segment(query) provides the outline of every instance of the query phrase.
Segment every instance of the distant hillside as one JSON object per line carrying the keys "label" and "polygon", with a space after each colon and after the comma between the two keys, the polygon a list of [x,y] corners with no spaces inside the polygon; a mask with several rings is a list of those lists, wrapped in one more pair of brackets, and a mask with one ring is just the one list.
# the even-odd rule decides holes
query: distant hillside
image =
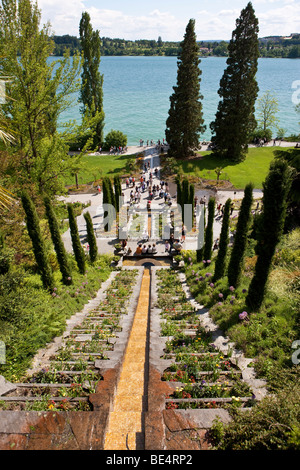
{"label": "distant hillside", "polygon": [[[101,56],[177,56],[179,51],[180,42],[175,42],[163,41],[159,36],[158,40],[148,40],[144,39],[138,40],[127,40],[116,38],[115,39],[104,37],[102,39]],[[300,58],[300,34],[294,33],[288,37],[280,36],[272,36],[259,39],[260,57]],[[54,36],[53,38],[55,45],[53,55],[58,56],[62,56],[66,49],[69,49],[71,54],[73,54],[80,49],[80,40],[76,36],[65,35],[61,36]],[[213,56],[222,57],[227,56],[228,41],[212,41],[198,41],[201,57]]]}

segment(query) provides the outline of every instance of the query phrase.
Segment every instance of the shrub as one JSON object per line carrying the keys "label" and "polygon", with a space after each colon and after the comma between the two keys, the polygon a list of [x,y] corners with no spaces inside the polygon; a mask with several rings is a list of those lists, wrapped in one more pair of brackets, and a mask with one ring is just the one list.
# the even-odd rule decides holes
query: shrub
{"label": "shrub", "polygon": [[104,150],[110,150],[111,147],[125,147],[127,144],[127,136],[120,131],[116,130],[112,130],[105,136],[105,141],[103,146]]}
{"label": "shrub", "polygon": [[248,411],[236,409],[234,413],[234,420],[227,424],[220,431],[220,423],[216,422],[212,429],[212,436],[218,441],[216,447],[218,450],[299,450],[300,446],[299,432],[300,410],[300,390],[296,381],[283,386],[281,390],[276,395],[268,396],[255,406]]}

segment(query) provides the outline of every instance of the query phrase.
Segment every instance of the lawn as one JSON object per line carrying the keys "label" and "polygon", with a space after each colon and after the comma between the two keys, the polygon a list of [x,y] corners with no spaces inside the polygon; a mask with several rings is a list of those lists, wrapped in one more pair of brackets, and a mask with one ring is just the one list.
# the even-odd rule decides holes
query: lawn
{"label": "lawn", "polygon": [[[98,180],[104,177],[108,174],[112,176],[119,173],[122,174],[128,171],[128,166],[129,162],[135,162],[136,155],[88,155],[83,157],[82,158],[82,168],[78,174],[78,180],[79,184],[84,184],[93,182]],[[69,176],[71,177],[65,178],[64,185],[71,185],[75,184],[75,177]]]}
{"label": "lawn", "polygon": [[183,161],[179,163],[182,173],[188,176],[197,176],[204,179],[212,179],[216,180],[217,176],[214,170],[217,167],[222,167],[222,173],[219,179],[229,180],[236,189],[244,189],[247,184],[252,182],[257,190],[262,188],[262,184],[269,170],[270,163],[274,158],[274,147],[260,147],[258,148],[250,148],[246,158],[243,162],[235,163],[219,159],[210,152],[204,151],[200,153],[204,158],[187,161]]}

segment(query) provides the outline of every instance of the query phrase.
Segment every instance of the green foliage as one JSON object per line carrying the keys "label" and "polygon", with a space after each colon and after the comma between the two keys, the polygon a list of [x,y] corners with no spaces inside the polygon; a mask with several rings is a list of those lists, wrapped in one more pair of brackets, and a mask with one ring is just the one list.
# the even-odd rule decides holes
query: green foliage
{"label": "green foliage", "polygon": [[127,136],[120,131],[111,129],[111,131],[106,134],[103,149],[109,151],[111,147],[115,147],[117,148],[122,147],[122,148],[126,147],[127,143]]}
{"label": "green foliage", "polygon": [[104,230],[106,231],[110,231],[112,226],[113,221],[115,216],[115,212],[114,209],[116,206],[115,194],[113,190],[113,186],[110,178],[106,176],[103,180],[102,193],[103,191],[103,204],[105,204],[104,209],[104,218],[107,218],[107,222],[105,223]]}
{"label": "green foliage", "polygon": [[120,177],[116,175],[115,177],[114,175],[114,183],[115,201],[115,208],[117,213],[119,213],[120,207],[120,199],[122,196],[122,190],[121,181]]}
{"label": "green foliage", "polygon": [[[10,150],[13,156],[17,182],[20,186],[34,183],[40,192],[54,193],[61,189],[61,176],[66,174],[72,161],[62,135],[57,132],[57,122],[59,115],[70,105],[70,98],[78,89],[78,77],[80,66],[80,56],[74,56],[71,61],[67,55],[59,61],[48,64],[48,57],[52,54],[53,47],[49,25],[45,25],[40,29],[41,14],[36,4],[29,0],[23,0],[19,2],[8,0],[0,9],[0,56],[5,58],[5,74],[15,78],[7,84],[7,92],[10,98],[2,109],[10,122],[12,132],[15,138],[14,148]],[[23,158],[15,161],[15,150],[19,150]]]}
{"label": "green foliage", "polygon": [[0,277],[0,340],[6,344],[6,364],[0,366],[0,375],[4,375],[7,380],[20,381],[29,367],[33,357],[39,349],[44,347],[56,337],[61,335],[65,329],[67,320],[74,314],[82,309],[89,299],[93,298],[101,286],[102,282],[107,279],[111,271],[110,265],[113,258],[113,255],[101,255],[93,266],[89,264],[85,275],[80,274],[75,268],[77,263],[74,261],[73,284],[69,287],[61,283],[61,275],[59,271],[54,274],[55,287],[51,294],[44,290],[39,276],[24,272],[14,271]]}
{"label": "green foliage", "polygon": [[38,216],[34,205],[31,199],[27,193],[23,192],[21,196],[22,204],[25,212],[27,229],[31,240],[35,257],[39,272],[41,276],[43,284],[45,289],[52,291],[54,286],[53,278],[49,264],[44,241],[41,233]]}
{"label": "green foliage", "polygon": [[[103,56],[153,56],[157,55],[172,56],[177,56],[179,52],[180,42],[162,41],[160,37],[156,40],[139,39],[134,41],[116,38],[101,37],[102,45],[101,50]],[[299,42],[300,44],[299,34],[294,34],[291,40],[284,37],[272,37],[259,39],[259,47],[260,57],[298,57],[294,54],[299,54]],[[60,36],[52,36],[55,43],[54,55],[63,55],[67,48],[72,55],[80,49],[80,43],[78,37],[67,35]],[[223,57],[228,55],[228,45],[227,41],[199,41],[200,48],[199,52],[200,56],[218,56]]]}
{"label": "green foliage", "polygon": [[291,181],[290,176],[290,172],[286,162],[282,161],[275,161],[271,164],[269,173],[264,184],[263,205],[263,212],[261,221],[258,231],[258,238],[257,251],[258,257],[255,268],[255,272],[250,285],[247,300],[248,305],[253,309],[258,309],[264,300],[265,288],[276,247],[280,239],[283,230],[286,213],[286,203]]}
{"label": "green foliage", "polygon": [[228,268],[228,281],[230,286],[237,287],[240,281],[243,266],[245,251],[247,244],[248,231],[250,223],[251,217],[251,209],[253,198],[253,184],[248,184],[245,189],[244,196],[241,204],[233,246],[229,263]]}
{"label": "green foliage", "polygon": [[45,208],[52,240],[55,250],[57,258],[62,276],[63,282],[66,286],[72,284],[72,275],[71,270],[68,264],[67,254],[65,249],[64,244],[61,238],[58,222],[49,197],[45,197],[44,202]]}
{"label": "green foliage", "polygon": [[204,261],[211,260],[212,255],[213,235],[213,225],[214,221],[215,205],[215,198],[211,197],[210,198],[208,202],[208,215],[207,224],[205,230],[204,246],[203,253],[203,257]]}
{"label": "green foliage", "polygon": [[269,396],[264,399],[249,411],[241,411],[237,410],[234,414],[234,420],[220,428],[220,423],[216,422],[212,430],[212,435],[216,440],[216,449],[222,450],[299,450],[300,446],[299,432],[300,406],[300,401],[299,386],[295,383],[286,385],[282,384],[282,389],[274,396]]}
{"label": "green foliage", "polygon": [[244,159],[248,146],[249,136],[256,127],[256,123],[254,114],[255,110],[255,102],[258,92],[258,88],[255,76],[257,71],[258,59],[259,54],[258,47],[258,21],[256,17],[251,2],[242,11],[240,16],[236,22],[236,29],[233,31],[231,40],[228,47],[228,52],[227,67],[220,82],[219,94],[221,99],[219,103],[215,119],[210,125],[213,135],[212,141],[215,145],[215,152],[233,161],[240,161]]}
{"label": "green foliage", "polygon": [[80,93],[80,101],[84,104],[81,110],[83,114],[90,114],[94,117],[99,112],[99,119],[95,129],[95,134],[93,137],[93,143],[94,147],[102,145],[103,141],[104,116],[103,109],[103,75],[101,75],[99,71],[100,61],[100,55],[101,41],[99,31],[93,31],[90,21],[90,15],[86,12],[84,12],[80,21],[79,31],[80,35],[80,41],[83,54],[83,62],[82,81]]}
{"label": "green foliage", "polygon": [[80,240],[79,236],[78,229],[73,207],[71,204],[68,204],[68,210],[70,230],[71,237],[73,249],[74,254],[79,271],[82,274],[84,274],[86,269],[85,256]]}
{"label": "green foliage", "polygon": [[266,132],[266,130],[272,128],[278,121],[276,114],[278,111],[278,101],[275,96],[268,89],[264,94],[258,101],[257,105],[258,115],[258,124],[261,129]]}
{"label": "green foliage", "polygon": [[222,225],[219,243],[218,253],[215,265],[214,277],[213,278],[214,282],[220,279],[224,276],[226,268],[226,258],[228,249],[229,239],[229,223],[231,203],[231,199],[227,199],[225,204]]}
{"label": "green foliage", "polygon": [[86,222],[87,234],[87,238],[89,246],[89,254],[91,262],[93,263],[96,261],[98,254],[97,244],[93,226],[93,224],[91,216],[89,212],[84,212],[84,217]]}
{"label": "green foliage", "polygon": [[169,145],[168,153],[172,156],[184,158],[193,153],[195,148],[199,146],[200,133],[204,131],[202,107],[200,89],[200,80],[201,72],[199,66],[200,62],[199,55],[199,48],[196,41],[195,28],[195,20],[190,20],[186,28],[184,39],[181,43],[181,47],[178,57],[177,85],[173,87],[174,92],[170,98],[170,105],[169,114],[166,123],[166,138]]}

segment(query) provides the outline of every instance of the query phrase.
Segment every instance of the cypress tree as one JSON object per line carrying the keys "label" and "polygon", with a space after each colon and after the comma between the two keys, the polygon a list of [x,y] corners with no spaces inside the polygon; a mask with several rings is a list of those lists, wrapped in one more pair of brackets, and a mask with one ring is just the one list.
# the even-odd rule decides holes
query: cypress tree
{"label": "cypress tree", "polygon": [[197,262],[201,262],[203,259],[204,242],[205,228],[205,206],[202,206],[201,208],[199,220],[198,231],[198,238],[197,243],[196,256]]}
{"label": "cypress tree", "polygon": [[189,204],[191,205],[192,215],[192,225],[194,225],[194,202],[195,192],[195,188],[193,184],[190,184],[189,191]]}
{"label": "cypress tree", "polygon": [[220,236],[219,247],[215,265],[215,270],[213,280],[216,281],[224,276],[226,267],[226,259],[229,241],[229,224],[230,216],[231,200],[232,199],[228,198],[225,204],[223,218],[221,231]]}
{"label": "cypress tree", "polygon": [[195,27],[195,20],[191,19],[186,28],[184,39],[181,43],[180,51],[178,56],[177,85],[173,87],[174,92],[170,98],[170,105],[169,114],[166,123],[166,138],[169,145],[169,155],[182,158],[194,153],[193,150],[199,146],[200,133],[204,131],[201,99],[203,98],[200,92],[200,83],[201,71],[199,67],[200,62],[199,55],[199,47],[196,40]]}
{"label": "cypress tree", "polygon": [[[103,180],[102,185],[103,201],[103,205],[107,204],[108,205],[112,204],[111,203],[111,197],[109,188],[108,179],[106,176]],[[109,231],[111,227],[111,218],[110,214],[111,210],[109,206],[104,210],[104,218],[108,218],[108,222],[105,224],[104,229],[105,231]]]}
{"label": "cypress tree", "polygon": [[73,249],[74,254],[77,265],[80,273],[83,274],[85,273],[85,256],[80,240],[78,230],[78,228],[72,204],[68,204],[67,206],[68,210],[70,230]]}
{"label": "cypress tree", "polygon": [[181,181],[179,176],[178,175],[176,179],[177,191],[177,202],[181,207],[182,205],[182,188]]}
{"label": "cypress tree", "polygon": [[236,29],[233,31],[231,40],[228,47],[228,52],[227,67],[220,82],[220,87],[218,92],[221,98],[218,107],[215,120],[210,126],[213,134],[212,141],[215,145],[215,152],[223,157],[236,161],[244,160],[248,147],[249,137],[256,127],[256,121],[254,116],[255,110],[255,102],[258,92],[258,86],[255,77],[257,70],[259,53],[258,44],[258,21],[255,15],[251,2],[249,2],[245,9],[243,9],[240,16],[236,22]]}
{"label": "cypress tree", "polygon": [[208,212],[207,225],[205,231],[205,238],[204,243],[203,256],[204,260],[210,260],[211,258],[212,253],[213,237],[213,227],[215,208],[215,198],[211,197],[210,198],[208,204]]}
{"label": "cypress tree", "polygon": [[250,308],[255,309],[259,309],[263,301],[267,282],[275,250],[282,234],[286,215],[287,199],[291,183],[291,173],[287,163],[283,161],[276,160],[271,163],[269,172],[263,186],[263,211],[258,233],[258,243],[256,251],[258,255],[254,275],[250,284],[246,301]]}
{"label": "cypress tree", "polygon": [[84,216],[86,223],[87,233],[87,237],[89,245],[89,253],[90,259],[92,263],[97,260],[98,251],[96,239],[95,235],[91,216],[89,212],[84,212]]}
{"label": "cypress tree", "polygon": [[61,237],[57,220],[49,197],[47,195],[44,199],[44,203],[50,231],[52,240],[54,246],[62,277],[63,284],[68,285],[72,284],[71,270],[68,263],[67,255],[64,244]]}
{"label": "cypress tree", "polygon": [[114,176],[114,183],[115,201],[115,205],[116,213],[119,213],[120,209],[120,198],[122,194],[122,190],[120,178],[119,176]]}
{"label": "cypress tree", "polygon": [[109,191],[110,196],[110,200],[113,207],[116,209],[116,203],[115,194],[114,192],[112,183],[110,178],[107,178],[107,183]]}
{"label": "cypress tree", "polygon": [[39,222],[38,216],[34,205],[31,199],[27,193],[23,192],[21,195],[21,199],[23,207],[25,212],[27,229],[32,243],[34,255],[42,281],[44,288],[50,291],[52,291],[54,287],[54,281],[50,266],[48,260],[44,242],[41,232]]}
{"label": "cypress tree", "polygon": [[104,116],[103,107],[103,75],[100,74],[99,70],[101,54],[100,55],[101,45],[101,40],[99,30],[93,31],[90,21],[90,16],[87,12],[83,12],[81,18],[79,27],[80,41],[83,53],[83,61],[82,84],[80,94],[80,100],[83,104],[81,111],[84,115],[98,116],[98,121],[94,138],[94,146],[96,147],[103,143]]}
{"label": "cypress tree", "polygon": [[236,230],[233,246],[229,263],[228,268],[228,281],[230,286],[237,287],[239,283],[242,271],[245,251],[247,244],[248,231],[250,222],[251,210],[253,199],[253,185],[250,183],[245,187],[244,196],[241,204]]}

